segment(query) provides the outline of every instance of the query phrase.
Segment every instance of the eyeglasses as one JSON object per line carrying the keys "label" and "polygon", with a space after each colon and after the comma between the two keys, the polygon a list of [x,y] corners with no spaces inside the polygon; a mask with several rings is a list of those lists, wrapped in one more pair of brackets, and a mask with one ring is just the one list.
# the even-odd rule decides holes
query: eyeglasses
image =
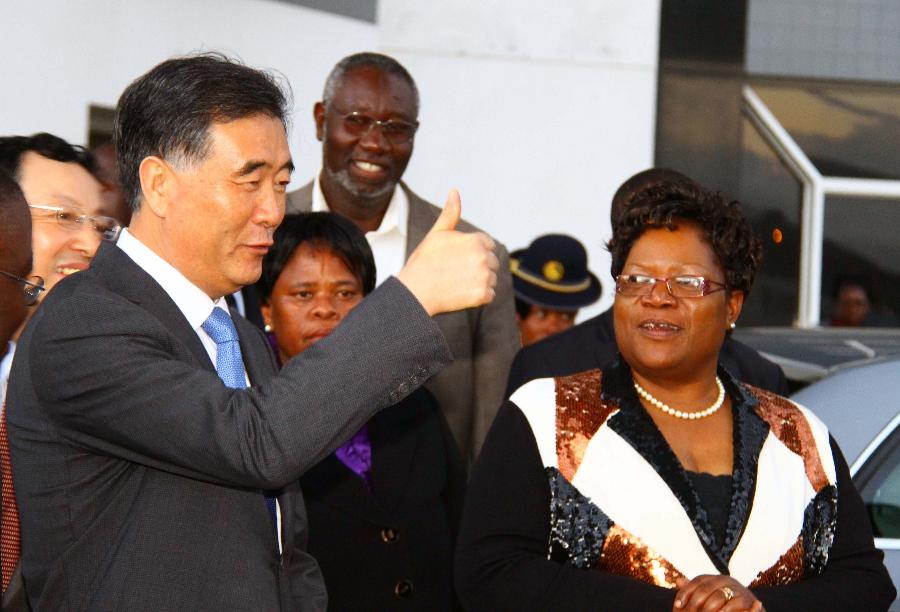
{"label": "eyeglasses", "polygon": [[63,207],[44,205],[28,205],[32,209],[48,211],[53,213],[58,224],[70,231],[80,231],[88,221],[94,230],[100,235],[103,240],[112,241],[116,240],[122,227],[117,220],[110,217],[85,215],[74,209]]}
{"label": "eyeglasses", "polygon": [[678,298],[690,298],[701,297],[711,293],[727,289],[727,285],[707,279],[701,276],[684,275],[668,278],[654,278],[646,275],[633,274],[629,275],[620,275],[616,277],[616,292],[627,297],[636,297],[649,295],[659,281],[665,283],[668,293],[672,296]]}
{"label": "eyeglasses", "polygon": [[45,291],[44,282],[43,278],[36,276],[31,276],[27,279],[4,271],[0,271],[0,275],[5,276],[14,280],[22,285],[26,306],[34,305],[38,300],[43,291]]}
{"label": "eyeglasses", "polygon": [[395,146],[409,143],[413,138],[419,126],[418,122],[410,122],[398,119],[379,120],[357,111],[343,113],[337,109],[331,108],[342,120],[343,128],[349,133],[361,139],[376,127],[380,127],[382,134],[387,141]]}

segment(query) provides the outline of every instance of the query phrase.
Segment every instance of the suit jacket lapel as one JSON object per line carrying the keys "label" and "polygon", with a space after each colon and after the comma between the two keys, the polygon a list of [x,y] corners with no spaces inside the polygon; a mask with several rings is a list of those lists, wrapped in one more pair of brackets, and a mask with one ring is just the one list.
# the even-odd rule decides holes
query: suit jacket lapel
{"label": "suit jacket lapel", "polygon": [[415,248],[422,240],[437,219],[432,208],[423,200],[409,189],[402,181],[399,186],[407,196],[409,204],[408,212],[407,229],[406,260]]}
{"label": "suit jacket lapel", "polygon": [[314,183],[311,181],[299,189],[287,195],[286,210],[288,214],[304,212],[310,212],[312,207],[312,192]]}
{"label": "suit jacket lapel", "polygon": [[269,353],[262,344],[263,339],[259,338],[257,329],[245,319],[234,309],[229,309],[237,330],[243,360],[251,385],[258,385],[266,382],[275,374],[275,365]]}
{"label": "suit jacket lapel", "polygon": [[186,345],[202,367],[208,371],[215,372],[215,368],[197,334],[174,302],[158,283],[119,248],[112,244],[104,242],[100,245],[91,267],[117,292],[130,301],[140,306],[154,316],[182,342]]}

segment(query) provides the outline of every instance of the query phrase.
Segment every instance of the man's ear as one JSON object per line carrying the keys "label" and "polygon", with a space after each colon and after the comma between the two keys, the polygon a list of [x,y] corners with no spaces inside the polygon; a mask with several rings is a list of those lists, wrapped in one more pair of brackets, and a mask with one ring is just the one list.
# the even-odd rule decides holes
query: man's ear
{"label": "man's ear", "polygon": [[146,206],[158,217],[165,217],[169,201],[174,189],[175,177],[170,166],[161,158],[154,156],[150,156],[143,159],[139,167],[139,173],[142,195],[142,208]]}
{"label": "man's ear", "polygon": [[321,101],[314,104],[313,114],[316,127],[316,139],[321,142],[324,140],[324,136],[325,124],[324,126],[326,111],[325,106]]}

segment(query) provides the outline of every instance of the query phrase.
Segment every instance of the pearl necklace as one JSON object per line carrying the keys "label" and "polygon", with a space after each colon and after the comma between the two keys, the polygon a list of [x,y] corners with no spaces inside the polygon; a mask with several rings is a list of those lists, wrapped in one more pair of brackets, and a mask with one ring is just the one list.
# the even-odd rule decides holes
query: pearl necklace
{"label": "pearl necklace", "polygon": [[718,395],[716,401],[709,407],[704,410],[696,412],[686,412],[674,409],[656,398],[634,381],[634,387],[638,394],[649,403],[663,412],[671,416],[682,419],[691,420],[701,419],[710,416],[721,408],[724,403],[725,397],[725,388],[717,375],[716,382],[718,389]]}

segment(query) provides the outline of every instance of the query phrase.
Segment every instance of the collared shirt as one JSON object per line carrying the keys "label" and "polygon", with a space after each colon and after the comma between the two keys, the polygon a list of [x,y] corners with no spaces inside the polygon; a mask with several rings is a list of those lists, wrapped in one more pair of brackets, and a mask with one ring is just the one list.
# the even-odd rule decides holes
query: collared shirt
{"label": "collared shirt", "polygon": [[[127,228],[123,228],[115,244],[156,281],[175,303],[199,338],[207,352],[213,365],[217,360],[217,346],[214,340],[202,329],[202,325],[212,312],[213,308],[219,308],[230,315],[226,301],[221,297],[214,301],[208,295],[186,278],[183,274],[135,237],[131,235]],[[280,505],[276,503],[276,511],[279,551],[281,550],[281,520]],[[249,387],[249,379],[245,370],[245,379]]]}
{"label": "collared shirt", "polygon": [[[409,204],[407,196],[403,189],[396,186],[387,209],[378,229],[366,233],[366,237],[373,252],[376,266],[376,285],[380,285],[389,277],[398,273],[402,268],[406,259],[408,217],[409,213]],[[326,212],[330,210],[320,184],[320,173],[315,176],[312,194],[312,212]]]}
{"label": "collared shirt", "polygon": [[9,341],[6,353],[0,360],[0,418],[3,418],[3,413],[5,409],[5,400],[8,381],[16,346],[13,341]]}
{"label": "collared shirt", "polygon": [[204,292],[190,281],[179,271],[136,238],[125,228],[121,232],[116,244],[123,251],[140,267],[156,280],[173,301],[192,327],[209,355],[212,363],[216,365],[217,346],[214,340],[202,329],[202,325],[210,315],[215,307],[220,308],[230,315],[227,304],[223,298],[214,301]]}

